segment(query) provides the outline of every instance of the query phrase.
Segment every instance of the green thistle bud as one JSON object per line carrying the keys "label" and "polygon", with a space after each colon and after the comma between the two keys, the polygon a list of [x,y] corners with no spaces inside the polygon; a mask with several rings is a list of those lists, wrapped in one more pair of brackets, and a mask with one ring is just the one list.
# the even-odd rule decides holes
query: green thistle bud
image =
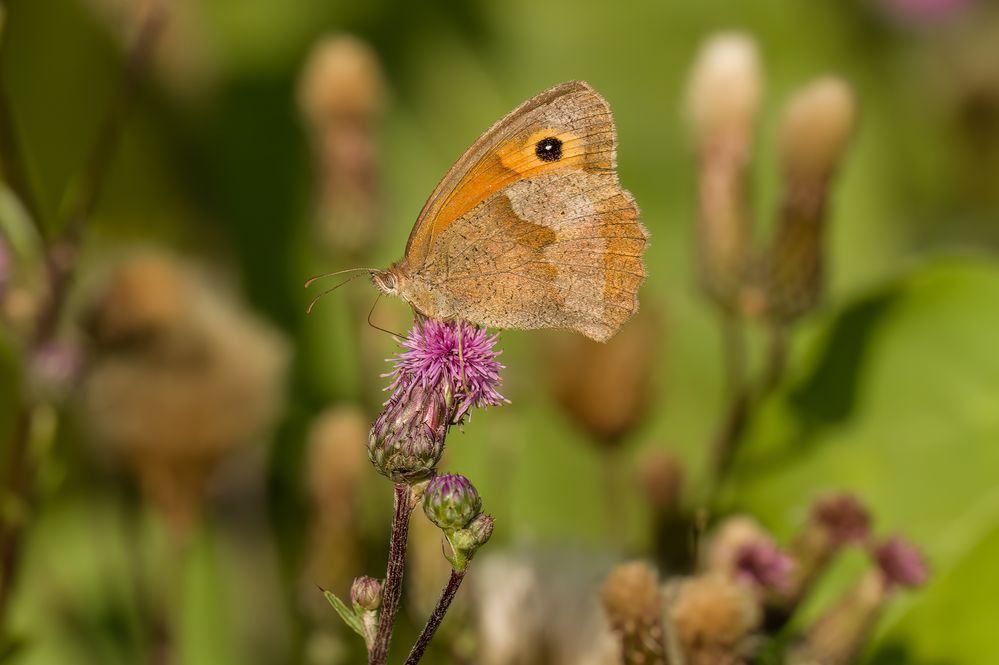
{"label": "green thistle bud", "polygon": [[481,512],[481,500],[475,488],[467,478],[458,474],[446,474],[433,478],[426,488],[423,499],[423,505],[427,518],[447,533],[462,529],[472,521]]}
{"label": "green thistle bud", "polygon": [[372,611],[376,610],[380,607],[382,598],[382,582],[369,576],[362,576],[355,579],[351,588],[351,599],[355,605],[365,610]]}
{"label": "green thistle bud", "polygon": [[466,558],[470,558],[473,553],[490,539],[494,526],[494,517],[480,512],[465,528],[454,531],[450,536],[450,541],[454,549],[461,552]]}
{"label": "green thistle bud", "polygon": [[368,446],[369,459],[380,473],[395,482],[415,483],[431,477],[442,454],[448,427],[447,408],[439,391],[429,390],[417,384],[403,391],[397,391],[386,404],[382,413],[373,425],[369,435]]}

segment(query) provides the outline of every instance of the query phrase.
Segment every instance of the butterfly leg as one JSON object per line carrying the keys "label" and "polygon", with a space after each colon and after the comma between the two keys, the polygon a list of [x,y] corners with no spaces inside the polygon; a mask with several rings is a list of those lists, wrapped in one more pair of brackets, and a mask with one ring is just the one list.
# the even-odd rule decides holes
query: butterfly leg
{"label": "butterfly leg", "polygon": [[463,327],[459,320],[457,328],[458,354],[459,358],[460,378],[463,388],[466,382],[464,369],[465,370],[463,354]]}

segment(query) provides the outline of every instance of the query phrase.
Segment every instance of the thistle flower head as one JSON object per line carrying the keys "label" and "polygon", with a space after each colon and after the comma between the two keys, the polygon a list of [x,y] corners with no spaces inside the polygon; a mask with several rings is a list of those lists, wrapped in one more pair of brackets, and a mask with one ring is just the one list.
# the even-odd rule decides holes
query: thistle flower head
{"label": "thistle flower head", "polygon": [[736,578],[743,582],[758,586],[762,588],[780,590],[787,587],[789,580],[789,575],[794,564],[793,559],[769,541],[760,540],[743,545],[736,554],[735,563],[735,570]]}
{"label": "thistle flower head", "polygon": [[428,319],[416,323],[401,344],[404,349],[394,360],[394,370],[388,375],[395,378],[390,388],[396,391],[405,391],[418,384],[426,388],[441,390],[453,396],[453,413],[449,424],[458,424],[472,407],[499,405],[507,400],[497,391],[500,381],[500,370],[504,368],[497,360],[499,353],[494,347],[498,337],[463,321],[442,321]]}
{"label": "thistle flower head", "polygon": [[893,537],[874,547],[873,554],[888,586],[917,587],[925,583],[929,575],[927,565],[923,556],[916,548],[901,537]]}
{"label": "thistle flower head", "polygon": [[816,502],[812,510],[812,520],[826,531],[834,542],[838,545],[861,542],[867,539],[870,528],[870,516],[865,506],[853,495],[846,493],[839,493],[824,498]]}

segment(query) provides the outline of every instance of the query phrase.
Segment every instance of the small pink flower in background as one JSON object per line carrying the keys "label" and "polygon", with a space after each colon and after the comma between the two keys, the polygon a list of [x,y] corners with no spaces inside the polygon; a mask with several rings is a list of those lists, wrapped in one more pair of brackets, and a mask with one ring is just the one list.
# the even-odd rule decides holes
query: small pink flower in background
{"label": "small pink flower in background", "polygon": [[426,388],[452,391],[457,403],[452,423],[460,422],[472,407],[494,406],[508,401],[497,391],[500,381],[499,371],[504,367],[496,360],[500,353],[494,347],[499,335],[492,335],[466,322],[448,322],[429,319],[416,323],[401,344],[405,350],[393,361],[395,366],[390,375],[395,378],[389,388],[399,393],[406,392],[417,383]]}
{"label": "small pink flower in background", "polygon": [[927,564],[919,550],[902,538],[896,536],[885,541],[876,546],[873,553],[876,561],[888,586],[917,587],[925,583],[929,575]]}
{"label": "small pink flower in background", "polygon": [[955,17],[976,4],[978,0],[879,0],[879,3],[886,12],[898,21],[914,24],[928,25],[945,21]]}
{"label": "small pink flower in background", "polygon": [[793,559],[772,543],[764,540],[759,540],[743,545],[737,552],[735,560],[735,573],[738,580],[745,583],[756,585],[768,589],[780,590],[786,587],[789,582],[789,574],[794,565]]}
{"label": "small pink flower in background", "polygon": [[845,493],[831,495],[819,500],[814,506],[812,512],[812,519],[826,530],[837,544],[841,545],[864,542],[867,538],[870,528],[870,518],[867,508],[853,495]]}
{"label": "small pink flower in background", "polygon": [[83,360],[80,350],[76,346],[60,341],[50,341],[37,348],[32,355],[30,365],[32,380],[36,388],[45,394],[62,395],[76,383],[83,365]]}
{"label": "small pink flower in background", "polygon": [[6,288],[10,281],[12,269],[9,249],[7,244],[3,237],[0,237],[0,299],[4,294]]}

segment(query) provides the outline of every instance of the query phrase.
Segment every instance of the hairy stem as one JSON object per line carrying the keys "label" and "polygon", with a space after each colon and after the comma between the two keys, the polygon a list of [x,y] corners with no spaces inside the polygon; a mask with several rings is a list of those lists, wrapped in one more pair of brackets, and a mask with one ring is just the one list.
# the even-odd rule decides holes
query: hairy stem
{"label": "hairy stem", "polygon": [[452,570],[448,581],[430,617],[406,660],[404,665],[416,665],[423,656],[435,633],[441,624],[464,578],[466,571],[458,571]]}
{"label": "hairy stem", "polygon": [[409,527],[412,508],[410,487],[402,482],[395,485],[394,512],[389,549],[389,557],[383,590],[382,609],[377,632],[368,657],[369,665],[385,665],[401,595]]}

